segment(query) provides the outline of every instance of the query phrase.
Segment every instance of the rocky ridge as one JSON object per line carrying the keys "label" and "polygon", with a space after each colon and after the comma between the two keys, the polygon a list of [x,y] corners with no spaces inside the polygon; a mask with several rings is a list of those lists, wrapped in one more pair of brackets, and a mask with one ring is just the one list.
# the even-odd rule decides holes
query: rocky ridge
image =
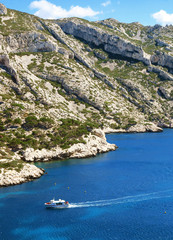
{"label": "rocky ridge", "polygon": [[[44,20],[35,16],[9,9],[0,3],[0,86],[1,90],[0,97],[0,152],[1,184],[4,176],[6,180],[8,173],[12,177],[11,169],[16,167],[13,161],[42,161],[59,158],[86,157],[92,156],[98,153],[116,149],[115,145],[109,145],[106,141],[103,132],[145,132],[162,131],[162,127],[173,127],[173,67],[172,63],[173,53],[173,26],[162,27],[158,25],[152,27],[134,23],[129,24],[121,23],[114,19],[109,19],[93,22],[77,18],[72,18],[56,20]],[[26,176],[30,172],[29,167],[24,170]],[[19,174],[22,168],[17,167]],[[22,166],[27,163],[21,162]],[[14,176],[18,173],[13,172]]]}
{"label": "rocky ridge", "polygon": [[127,59],[131,59],[135,60],[140,61],[147,65],[150,65],[150,56],[145,53],[142,49],[141,47],[137,46],[126,40],[115,35],[113,35],[109,33],[105,33],[105,31],[89,24],[87,25],[83,25],[83,21],[82,23],[78,23],[78,21],[69,21],[65,22],[61,21],[58,21],[58,24],[65,33],[73,35],[73,36],[81,39],[89,44],[92,44],[98,48],[103,48],[103,50],[111,54],[113,54],[118,55]]}

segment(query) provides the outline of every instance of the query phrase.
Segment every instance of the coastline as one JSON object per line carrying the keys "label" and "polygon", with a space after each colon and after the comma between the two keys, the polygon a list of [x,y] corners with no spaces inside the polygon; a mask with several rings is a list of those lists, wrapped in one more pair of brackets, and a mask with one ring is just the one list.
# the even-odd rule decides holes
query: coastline
{"label": "coastline", "polygon": [[105,134],[112,133],[137,133],[154,132],[162,132],[163,130],[163,128],[162,127],[158,127],[157,125],[153,123],[148,123],[150,124],[137,124],[133,126],[131,126],[128,130],[126,129],[119,129],[105,128],[104,131]]}
{"label": "coastline", "polygon": [[115,144],[111,144],[107,142],[104,131],[100,129],[95,129],[90,133],[88,137],[84,138],[84,139],[86,143],[78,143],[73,145],[69,148],[67,149],[63,149],[58,146],[57,147],[50,150],[45,149],[39,150],[35,150],[32,148],[27,148],[23,153],[23,158],[26,162],[47,161],[55,159],[76,158],[85,158],[95,156],[99,153],[102,153],[115,150],[118,148]]}
{"label": "coastline", "polygon": [[48,161],[56,159],[60,159],[61,160],[66,158],[70,159],[71,158],[83,158],[88,157],[95,156],[99,153],[102,153],[115,150],[118,148],[115,144],[111,144],[106,141],[105,133],[99,129],[95,129],[89,135],[86,139],[85,137],[86,144],[82,143],[74,144],[68,149],[61,149],[59,146],[55,148],[50,150],[44,149],[40,150],[36,150],[29,148],[23,151],[22,156],[18,156],[18,158],[23,159],[25,163],[21,171],[17,171],[14,169],[1,169],[0,174],[0,187],[2,187],[19,184],[30,181],[34,179],[39,178],[45,173],[44,169],[39,168],[35,166],[32,162],[41,161]]}
{"label": "coastline", "polygon": [[119,130],[109,128],[103,129],[105,130],[97,129],[93,130],[85,140],[86,144],[82,143],[74,144],[68,149],[63,149],[58,146],[50,150],[46,149],[39,150],[35,150],[32,148],[28,148],[22,152],[22,156],[17,157],[24,160],[24,165],[20,172],[14,169],[1,169],[0,174],[0,187],[4,187],[23,183],[28,182],[41,177],[45,173],[44,169],[38,168],[32,163],[40,161],[44,162],[46,161],[68,159],[76,158],[80,159],[81,158],[85,158],[95,156],[99,153],[102,153],[116,150],[118,147],[114,144],[108,143],[106,139],[105,134],[114,133],[135,133],[156,132],[160,132],[164,130],[162,128],[158,127],[154,124],[145,126],[139,124],[139,125],[132,127],[128,131],[123,129],[117,129]]}
{"label": "coastline", "polygon": [[31,164],[25,163],[21,171],[11,170],[2,169],[0,175],[0,187],[5,187],[13,185],[15,185],[23,183],[28,182],[41,177],[44,173],[45,172],[44,169],[39,168],[34,165],[35,164]]}

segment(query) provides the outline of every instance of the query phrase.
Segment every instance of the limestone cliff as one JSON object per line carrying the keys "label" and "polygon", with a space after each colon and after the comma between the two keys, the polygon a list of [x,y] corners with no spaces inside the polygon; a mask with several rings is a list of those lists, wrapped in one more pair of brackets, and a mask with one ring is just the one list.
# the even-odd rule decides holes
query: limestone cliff
{"label": "limestone cliff", "polygon": [[[11,184],[7,175],[26,180],[29,172],[29,167],[22,173],[22,177],[15,175],[22,171],[25,162],[17,164],[21,161],[34,161],[50,159],[93,156],[98,152],[103,152],[115,149],[115,145],[111,145],[106,142],[103,132],[146,132],[161,131],[163,127],[173,127],[173,26],[162,27],[158,25],[152,26],[143,26],[138,23],[125,24],[113,19],[109,19],[93,22],[77,18],[71,18],[56,20],[45,20],[38,17],[6,8],[3,4],[0,4],[0,131],[0,167],[1,185],[5,184],[4,179]],[[17,169],[13,174],[10,169]]]}

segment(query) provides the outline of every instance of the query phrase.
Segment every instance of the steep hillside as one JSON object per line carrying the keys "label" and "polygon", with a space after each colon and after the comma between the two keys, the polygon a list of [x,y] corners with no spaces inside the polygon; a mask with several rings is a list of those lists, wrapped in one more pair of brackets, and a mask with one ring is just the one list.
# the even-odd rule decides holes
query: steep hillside
{"label": "steep hillside", "polygon": [[[173,26],[162,27],[158,25],[145,27],[138,23],[125,24],[113,19],[107,19],[102,21],[92,22],[77,18],[72,18],[56,20],[44,20],[35,16],[13,10],[7,9],[0,3],[0,117],[0,168],[0,186],[17,183],[8,177],[15,175],[8,171],[15,171],[19,176],[26,166],[25,161],[33,161],[63,158],[92,156],[100,152],[114,150],[116,146],[107,143],[103,132],[132,132],[161,131],[163,127],[173,127]],[[29,177],[23,178],[18,176],[20,183],[41,175],[43,171],[33,175],[31,168]],[[35,166],[26,164],[28,169]]]}

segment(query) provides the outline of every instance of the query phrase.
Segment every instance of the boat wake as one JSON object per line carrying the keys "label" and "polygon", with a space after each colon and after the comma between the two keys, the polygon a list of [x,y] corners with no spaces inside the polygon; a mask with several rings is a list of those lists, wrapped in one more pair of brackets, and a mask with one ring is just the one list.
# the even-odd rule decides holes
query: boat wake
{"label": "boat wake", "polygon": [[69,208],[76,208],[93,207],[99,207],[113,205],[122,204],[139,202],[143,201],[147,201],[155,199],[166,198],[172,197],[173,195],[173,190],[168,190],[164,191],[156,192],[145,194],[136,195],[132,196],[128,196],[112,199],[105,200],[91,201],[84,202],[74,203],[69,204]]}

